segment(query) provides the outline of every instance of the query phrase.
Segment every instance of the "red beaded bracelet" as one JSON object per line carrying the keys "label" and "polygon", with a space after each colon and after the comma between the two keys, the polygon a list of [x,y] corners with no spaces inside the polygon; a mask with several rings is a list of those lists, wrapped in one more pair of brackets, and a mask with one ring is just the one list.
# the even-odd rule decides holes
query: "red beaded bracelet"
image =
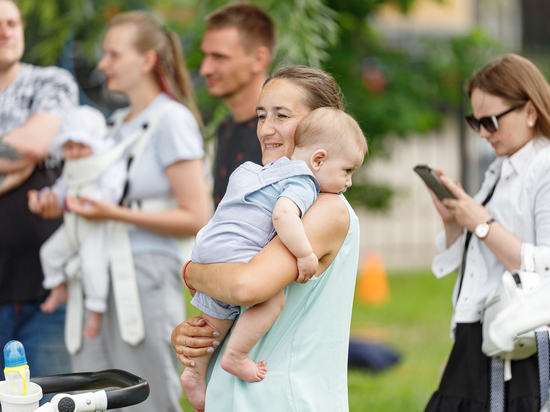
{"label": "red beaded bracelet", "polygon": [[197,290],[189,286],[189,284],[187,283],[185,274],[187,266],[193,261],[189,260],[185,265],[183,269],[183,278],[184,282],[189,289],[194,291]]}

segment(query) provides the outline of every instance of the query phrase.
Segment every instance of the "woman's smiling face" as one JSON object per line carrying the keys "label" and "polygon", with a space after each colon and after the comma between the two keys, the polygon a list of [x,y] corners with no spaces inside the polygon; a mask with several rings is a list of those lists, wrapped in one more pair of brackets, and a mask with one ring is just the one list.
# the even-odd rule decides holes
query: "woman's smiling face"
{"label": "woman's smiling face", "polygon": [[277,79],[271,81],[263,88],[257,109],[258,120],[257,133],[260,142],[263,155],[262,162],[265,165],[273,162],[284,156],[290,158],[294,150],[295,145],[294,140],[295,131],[299,123],[311,110],[304,104],[305,92],[302,88],[284,79]]}

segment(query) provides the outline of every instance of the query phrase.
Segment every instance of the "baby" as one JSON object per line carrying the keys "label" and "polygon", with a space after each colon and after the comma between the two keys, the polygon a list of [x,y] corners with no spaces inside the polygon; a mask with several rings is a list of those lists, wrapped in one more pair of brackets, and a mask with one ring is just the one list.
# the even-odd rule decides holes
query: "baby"
{"label": "baby", "polygon": [[[61,126],[59,135],[52,140],[49,147],[50,154],[64,157],[65,161],[62,174],[52,187],[28,192],[29,207],[32,212],[39,214],[46,205],[40,198],[52,193],[63,208],[66,196],[84,196],[117,204],[122,195],[126,176],[126,162],[123,158],[102,159],[101,155],[113,146],[112,140],[106,139],[107,130],[104,116],[99,111],[88,106],[80,106],[67,113]],[[80,259],[85,305],[89,312],[83,332],[84,336],[93,338],[98,336],[102,318],[107,306],[109,275],[108,271],[110,239],[108,222],[95,222],[84,219],[70,212],[64,212],[64,222],[41,247],[40,257],[44,275],[43,288],[52,290],[41,307],[43,312],[50,313],[67,300],[67,292],[64,271],[65,265],[76,253]]]}
{"label": "baby", "polygon": [[[361,165],[367,150],[366,140],[357,122],[343,111],[331,108],[320,108],[309,113],[298,125],[295,135],[295,149],[291,160],[285,157],[263,167],[250,162],[244,163],[231,175],[226,193],[210,222],[198,234],[192,253],[192,261],[200,263],[233,262],[247,262],[265,246],[276,233],[288,249],[297,258],[298,272],[297,282],[304,283],[317,273],[318,262],[300,219],[316,199],[318,192],[341,194],[352,184],[351,177]],[[247,354],[278,318],[285,304],[284,289],[265,302],[249,308],[240,316],[231,335],[220,365],[230,373],[246,381],[253,382],[262,380],[267,372],[266,361],[255,362],[248,358]],[[209,325],[220,333],[220,341],[225,337],[240,312],[240,307],[221,302],[196,291],[191,303],[202,311],[202,316]],[[206,372],[212,355],[194,358],[196,367],[185,369],[181,377],[182,385],[191,404],[198,410],[204,410],[206,387]]]}

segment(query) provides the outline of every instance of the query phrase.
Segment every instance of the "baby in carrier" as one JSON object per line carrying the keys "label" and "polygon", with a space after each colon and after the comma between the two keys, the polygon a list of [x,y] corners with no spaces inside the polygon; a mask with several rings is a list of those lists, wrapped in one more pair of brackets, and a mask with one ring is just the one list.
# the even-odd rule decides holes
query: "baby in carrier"
{"label": "baby in carrier", "polygon": [[[108,138],[105,119],[101,112],[88,106],[80,106],[66,113],[58,135],[51,142],[49,148],[50,155],[64,157],[64,162],[62,174],[52,187],[29,192],[29,207],[32,212],[40,214],[44,205],[40,202],[40,195],[47,191],[53,191],[60,205],[64,208],[66,196],[76,197],[81,196],[117,204],[122,196],[126,174],[126,161],[117,151],[109,151],[114,145],[113,140]],[[89,311],[83,331],[84,336],[93,338],[98,336],[101,326],[102,314],[106,311],[109,286],[110,221],[90,221],[70,212],[65,208],[63,223],[41,247],[40,257],[44,275],[43,287],[52,291],[41,306],[43,312],[50,313],[67,300],[67,291],[65,273],[65,265],[76,255],[79,259],[84,295],[84,306]]]}

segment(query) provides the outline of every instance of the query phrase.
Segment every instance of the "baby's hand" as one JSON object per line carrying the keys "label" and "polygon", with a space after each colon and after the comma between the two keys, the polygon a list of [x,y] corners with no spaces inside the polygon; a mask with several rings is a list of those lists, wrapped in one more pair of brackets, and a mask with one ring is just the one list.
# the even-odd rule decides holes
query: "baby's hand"
{"label": "baby's hand", "polygon": [[301,258],[297,258],[298,271],[298,275],[296,281],[296,282],[301,283],[305,283],[317,272],[318,266],[318,260],[317,256],[313,253],[309,254],[311,255]]}
{"label": "baby's hand", "polygon": [[32,213],[39,214],[41,213],[42,209],[42,204],[40,201],[39,196],[39,192],[36,190],[29,190],[27,194],[28,198],[28,205],[29,209]]}

